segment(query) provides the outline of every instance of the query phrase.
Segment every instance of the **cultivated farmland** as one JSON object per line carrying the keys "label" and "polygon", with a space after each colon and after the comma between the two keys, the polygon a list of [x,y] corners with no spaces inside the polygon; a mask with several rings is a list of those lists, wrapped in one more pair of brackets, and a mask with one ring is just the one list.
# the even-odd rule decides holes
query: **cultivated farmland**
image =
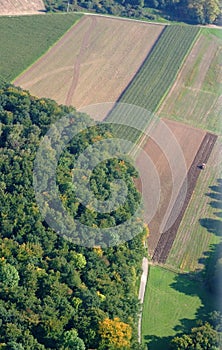
{"label": "cultivated farmland", "polygon": [[[216,141],[217,137],[216,135],[207,133],[204,138],[197,153],[191,166],[188,171],[186,181],[186,190],[183,182],[173,206],[166,223],[166,227],[163,228],[163,232],[159,240],[153,255],[153,260],[161,263],[165,263],[166,261],[172,246],[182,219],[190,200],[196,184],[196,182],[200,173],[200,164],[207,162],[210,156],[212,150]],[[186,192],[186,196],[183,203],[181,203],[185,190]],[[182,209],[178,212],[178,208]],[[176,219],[174,223],[174,219]]]}
{"label": "cultivated farmland", "polygon": [[80,22],[68,32],[58,44],[15,81],[16,84],[30,90],[32,94],[39,96],[45,96],[55,99],[57,102],[70,105],[71,104],[78,108],[94,103],[112,101],[116,101],[122,92],[130,82],[150,51],[164,28],[162,25],[154,25],[132,21],[94,16],[84,16]]}
{"label": "cultivated farmland", "polygon": [[222,226],[221,215],[221,177],[222,161],[221,157],[222,151],[222,146],[221,139],[218,139],[212,153],[205,171],[201,172],[200,176],[198,180],[188,208],[187,209],[180,226],[175,240],[167,261],[167,266],[173,267],[183,271],[193,271],[203,268],[203,264],[207,254],[212,250],[212,245],[220,243],[221,237]]}
{"label": "cultivated farmland", "polygon": [[33,1],[27,0],[0,0],[0,15],[17,15],[32,14],[36,14],[41,13],[45,11],[45,7],[43,1],[41,0],[31,0]]}
{"label": "cultivated farmland", "polygon": [[210,30],[203,29],[201,35],[191,51],[184,65],[178,78],[158,112],[159,116],[178,120],[194,126],[209,130],[222,135],[221,111],[222,73],[221,67],[222,53],[222,39],[219,35],[219,30]]}
{"label": "cultivated farmland", "polygon": [[[159,196],[159,203],[155,214],[149,223],[150,235],[148,242],[148,247],[151,257],[156,250],[161,234],[168,230],[171,226],[169,220],[171,214],[171,223],[173,223],[182,208],[181,206],[185,200],[186,188],[184,188],[184,196],[182,196],[179,205],[174,209],[174,204],[180,192],[181,187],[194,160],[199,148],[205,137],[205,132],[185,125],[180,123],[164,120],[164,122],[159,122],[155,128],[150,132],[150,136],[144,144],[143,148],[144,152],[141,152],[137,158],[136,163],[140,171],[143,175],[143,187],[142,191],[145,204],[145,217],[150,217],[149,211],[153,206],[151,200]],[[149,175],[150,170],[146,167],[146,157],[148,156],[155,167],[160,181],[160,189],[158,194],[154,185],[154,179]],[[198,163],[192,166],[197,177],[200,171],[196,166],[205,160],[202,154],[202,159],[198,159]],[[163,243],[160,248],[164,248]],[[189,188],[189,181],[187,185]]]}
{"label": "cultivated farmland", "polygon": [[81,15],[73,14],[69,14],[65,15],[61,14],[55,15],[46,14],[43,16],[32,16],[0,17],[0,30],[1,34],[0,47],[0,74],[5,80],[10,81],[20,74],[32,64],[41,56],[77,21],[81,18]]}
{"label": "cultivated farmland", "polygon": [[[129,119],[134,119],[134,128],[140,130],[145,130],[151,121],[149,116],[147,120],[139,115],[136,119],[133,113],[135,109],[134,105],[146,109],[147,113],[151,112],[155,112],[158,107],[173,83],[187,55],[199,33],[199,29],[191,26],[168,26],[163,31],[159,39],[155,44],[152,50],[134,78],[121,95],[118,100],[118,102],[132,105],[132,112],[129,107],[124,116],[120,117],[122,110],[122,106],[116,105],[106,119],[112,122],[121,120],[124,125],[124,118],[127,125]],[[132,135],[131,142],[137,142],[140,137],[140,132],[131,130],[126,127],[117,126],[115,129],[116,134],[121,137],[126,137],[126,135]],[[144,113],[141,109],[141,113],[144,114]],[[138,124],[136,123],[138,117]]]}
{"label": "cultivated farmland", "polygon": [[122,95],[119,100],[120,102],[129,103],[145,108],[150,111],[154,112],[160,104],[165,96],[177,75],[179,70],[181,67],[199,32],[199,28],[188,26],[167,26],[150,54],[138,73],[135,77],[130,85]]}

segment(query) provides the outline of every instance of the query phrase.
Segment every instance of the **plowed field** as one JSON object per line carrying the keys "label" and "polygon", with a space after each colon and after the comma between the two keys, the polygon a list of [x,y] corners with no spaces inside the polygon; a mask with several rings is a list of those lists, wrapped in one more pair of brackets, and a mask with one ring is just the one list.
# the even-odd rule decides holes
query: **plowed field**
{"label": "plowed field", "polygon": [[[163,258],[162,248],[168,244],[167,242],[174,239],[177,230],[175,225],[179,223],[183,215],[185,209],[189,202],[188,197],[192,192],[198,175],[201,170],[196,166],[207,160],[207,158],[213,144],[214,136],[209,144],[205,145],[209,137],[204,131],[179,123],[173,121],[165,120],[160,122],[154,130],[151,136],[144,145],[143,149],[145,153],[141,153],[137,159],[137,165],[143,174],[143,186],[142,191],[146,207],[145,219],[150,218],[150,210],[153,210],[154,200],[159,195],[159,203],[154,216],[151,219],[149,223],[150,233],[148,244],[150,256],[154,255],[154,259],[162,262]],[[157,172],[160,184],[158,194],[155,187],[156,180],[149,176],[151,173],[147,167],[145,159],[148,155]],[[174,225],[175,233],[171,234],[171,225]],[[167,231],[167,238],[163,238]],[[202,149],[206,146],[206,150]],[[164,240],[164,244],[160,243]]]}

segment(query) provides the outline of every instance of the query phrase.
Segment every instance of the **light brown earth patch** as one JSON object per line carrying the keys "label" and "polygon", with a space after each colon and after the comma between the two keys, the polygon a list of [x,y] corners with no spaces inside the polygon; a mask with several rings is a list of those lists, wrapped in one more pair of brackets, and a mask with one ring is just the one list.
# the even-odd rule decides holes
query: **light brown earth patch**
{"label": "light brown earth patch", "polygon": [[42,0],[31,0],[33,1],[27,0],[0,0],[0,16],[5,15],[13,15],[40,14],[44,12],[45,8],[44,4]]}
{"label": "light brown earth patch", "polygon": [[[144,154],[140,153],[136,162],[141,172],[147,172],[147,176],[143,182],[143,188],[142,190],[145,203],[145,209],[149,212],[149,206],[153,207],[150,198],[159,195],[159,204],[155,214],[149,223],[150,235],[148,241],[149,253],[152,257],[161,235],[169,217],[179,192],[201,144],[205,136],[206,132],[177,122],[164,119],[152,132],[151,137],[145,143],[143,149],[150,158],[154,165],[158,174],[160,183],[160,193],[152,193],[152,183],[154,179],[150,178],[145,164],[145,158]],[[145,217],[150,216],[146,212]],[[200,171],[197,167],[196,172]],[[176,217],[171,220],[172,222]]]}
{"label": "light brown earth patch", "polygon": [[58,103],[74,105],[77,109],[91,104],[116,101],[122,92],[132,79],[152,48],[162,31],[164,27],[163,25],[150,24],[96,16],[84,16],[50,51],[39,60],[28,70],[15,80],[15,84],[29,90],[33,94],[39,97],[48,97],[56,100]]}

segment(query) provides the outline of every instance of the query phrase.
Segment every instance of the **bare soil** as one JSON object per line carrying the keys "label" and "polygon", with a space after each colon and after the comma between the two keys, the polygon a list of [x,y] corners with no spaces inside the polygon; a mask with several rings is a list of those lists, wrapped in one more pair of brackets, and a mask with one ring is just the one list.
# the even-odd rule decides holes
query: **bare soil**
{"label": "bare soil", "polygon": [[60,41],[29,69],[23,74],[15,80],[15,84],[20,86],[25,89],[29,89],[31,93],[39,97],[48,97],[56,100],[58,103],[72,105],[79,109],[89,105],[104,102],[111,102],[116,101],[124,89],[132,79],[145,59],[165,26],[139,22],[132,22],[119,19],[96,16],[84,16]]}
{"label": "bare soil", "polygon": [[[187,180],[188,186],[184,203],[182,209],[173,225],[168,229],[163,231],[154,252],[153,257],[153,261],[160,263],[165,263],[167,259],[171,249],[174,241],[181,221],[191,198],[193,192],[199,175],[201,170],[200,165],[203,163],[207,163],[208,160],[217,138],[217,136],[213,134],[207,133],[204,138],[202,142],[194,160],[187,174]],[[170,215],[174,215],[174,212],[180,204],[182,194],[184,189],[182,184],[181,189],[175,202],[174,206]]]}
{"label": "bare soil", "polygon": [[[149,256],[153,256],[161,236],[165,228],[170,225],[169,216],[172,223],[177,217],[176,211],[173,218],[171,214],[176,200],[180,192],[180,190],[187,176],[188,170],[191,166],[193,162],[206,133],[203,131],[180,123],[163,119],[152,133],[151,137],[144,143],[143,150],[145,154],[141,152],[137,158],[136,163],[143,178],[141,182],[137,180],[137,187],[142,192],[145,204],[145,212],[144,217],[149,226],[150,234],[148,241]],[[147,169],[146,160],[147,155],[150,158],[159,180],[159,188],[157,188],[155,175],[153,170]],[[152,219],[150,213],[156,205],[155,200],[159,195],[159,202]],[[182,209],[179,205],[177,210]]]}
{"label": "bare soil", "polygon": [[218,138],[209,159],[205,170],[201,172],[191,199],[177,232],[176,238],[170,251],[166,264],[171,267],[177,268],[182,271],[194,271],[198,269],[203,269],[205,265],[206,252],[210,251],[210,243],[215,244],[218,239],[214,236],[221,233],[210,229],[209,230],[201,224],[201,218],[210,218],[214,224],[218,209],[211,206],[212,202],[209,202],[209,194],[211,191],[211,187],[218,183],[221,177],[222,161],[221,157],[222,149],[221,139]]}
{"label": "bare soil", "polygon": [[3,15],[18,15],[35,14],[39,14],[44,13],[45,9],[45,8],[44,4],[42,0],[31,0],[33,1],[27,0],[0,0],[0,16]]}

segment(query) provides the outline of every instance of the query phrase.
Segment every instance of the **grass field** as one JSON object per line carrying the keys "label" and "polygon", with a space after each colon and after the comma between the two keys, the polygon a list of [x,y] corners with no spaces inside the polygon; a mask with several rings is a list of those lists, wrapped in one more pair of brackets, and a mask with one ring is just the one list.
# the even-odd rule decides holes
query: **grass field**
{"label": "grass field", "polygon": [[191,327],[195,326],[195,322],[196,316],[204,321],[204,313],[212,310],[214,305],[211,297],[204,289],[199,280],[192,279],[192,275],[178,274],[156,266],[150,266],[149,276],[143,308],[142,328],[143,342],[148,345],[149,350],[170,350],[170,340],[177,334],[189,331]]}
{"label": "grass field", "polygon": [[184,122],[197,127],[214,132],[218,134],[222,134],[221,112],[222,112],[221,96],[222,90],[222,71],[221,67],[222,53],[222,42],[221,31],[211,29],[202,29],[201,35],[191,51],[183,67],[179,77],[166,98],[158,113],[160,117],[164,117],[173,119]]}
{"label": "grass field", "polygon": [[51,98],[62,104],[73,105],[79,109],[82,107],[97,103],[106,102],[115,102],[134,76],[137,71],[149,53],[164,27],[163,25],[158,25],[99,16],[84,16],[75,27],[64,36],[54,47],[35,64],[15,81],[16,84],[30,90],[32,94],[42,97],[43,96]]}
{"label": "grass field", "polygon": [[25,16],[17,17],[0,17],[0,30],[1,34],[0,47],[0,74],[6,81],[11,81],[33,63],[42,55],[82,16],[74,14],[67,14],[65,15],[61,14],[46,15]]}

